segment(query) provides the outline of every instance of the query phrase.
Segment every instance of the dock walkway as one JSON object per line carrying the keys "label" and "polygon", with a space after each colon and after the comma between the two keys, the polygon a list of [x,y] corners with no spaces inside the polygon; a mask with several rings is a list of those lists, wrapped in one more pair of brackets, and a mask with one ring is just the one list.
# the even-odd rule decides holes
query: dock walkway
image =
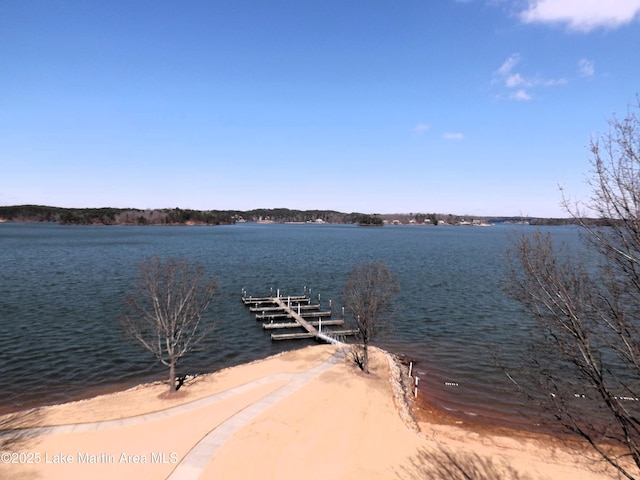
{"label": "dock walkway", "polygon": [[[358,330],[328,330],[322,331],[322,327],[344,325],[344,319],[323,320],[323,317],[331,317],[331,311],[320,311],[320,304],[311,304],[311,298],[305,295],[297,296],[280,296],[279,291],[276,297],[248,297],[243,295],[242,301],[252,313],[256,313],[256,320],[269,321],[262,326],[266,330],[272,330],[302,328],[304,332],[290,333],[271,333],[271,340],[309,339],[314,338],[332,344],[338,344],[343,343],[336,338],[357,334]],[[291,320],[295,322],[282,322],[273,320]]]}

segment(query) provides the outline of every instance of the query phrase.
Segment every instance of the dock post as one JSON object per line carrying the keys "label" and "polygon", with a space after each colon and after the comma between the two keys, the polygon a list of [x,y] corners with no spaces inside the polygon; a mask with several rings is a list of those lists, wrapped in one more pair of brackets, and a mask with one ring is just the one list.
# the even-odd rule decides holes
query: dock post
{"label": "dock post", "polygon": [[342,310],[342,319],[346,318],[345,317],[345,309],[343,305]]}
{"label": "dock post", "polygon": [[411,361],[410,360],[409,369],[409,377],[413,376],[412,375],[412,366],[413,362]]}
{"label": "dock post", "polygon": [[319,317],[319,331],[321,334],[322,330],[322,317]]}
{"label": "dock post", "polygon": [[417,377],[415,377],[415,385],[414,396],[417,397],[418,391],[418,386],[419,378]]}
{"label": "dock post", "polygon": [[280,298],[280,291],[278,287],[277,292],[277,298]]}

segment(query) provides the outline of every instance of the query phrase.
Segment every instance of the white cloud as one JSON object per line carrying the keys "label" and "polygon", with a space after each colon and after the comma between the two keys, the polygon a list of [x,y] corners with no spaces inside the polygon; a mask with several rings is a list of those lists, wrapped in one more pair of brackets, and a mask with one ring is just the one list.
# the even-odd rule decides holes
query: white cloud
{"label": "white cloud", "polygon": [[503,84],[508,93],[503,93],[498,95],[499,98],[508,98],[512,100],[525,101],[533,99],[533,95],[529,90],[542,87],[553,87],[568,84],[567,78],[546,79],[537,75],[531,76],[515,71],[519,64],[521,59],[520,54],[513,54],[505,60],[501,66],[495,71],[493,83],[498,83]]}
{"label": "white cloud", "polygon": [[578,68],[580,76],[585,77],[592,77],[595,73],[595,64],[593,61],[586,59],[581,59],[578,64]]}
{"label": "white cloud", "polygon": [[[520,55],[516,53],[508,57],[496,71],[496,75],[498,83],[503,83],[510,93],[506,95],[509,99],[516,100],[528,100],[532,98],[523,88],[532,86],[534,82],[526,78],[522,74],[513,71],[520,62]],[[516,91],[511,90],[517,87],[520,88]]]}
{"label": "white cloud", "polygon": [[531,100],[532,96],[525,90],[523,89],[519,89],[509,94],[509,98],[513,100],[520,101],[527,101]]}
{"label": "white cloud", "polygon": [[462,140],[464,136],[463,135],[462,133],[445,133],[442,137],[446,140]]}
{"label": "white cloud", "polygon": [[524,84],[525,82],[524,78],[518,73],[516,74],[512,74],[507,77],[505,81],[506,85],[506,86],[511,88],[520,85]]}
{"label": "white cloud", "polygon": [[529,5],[527,9],[520,13],[520,18],[527,23],[555,23],[566,24],[570,29],[579,31],[588,32],[597,28],[616,28],[631,22],[635,19],[640,11],[640,0],[529,0]]}
{"label": "white cloud", "polygon": [[538,79],[531,84],[533,86],[538,85],[546,87],[549,87],[565,85],[569,82],[566,78],[558,78],[556,79]]}
{"label": "white cloud", "polygon": [[423,123],[419,123],[413,128],[413,132],[420,133],[422,133],[430,129],[430,125]]}
{"label": "white cloud", "polygon": [[496,73],[501,76],[508,76],[512,71],[515,66],[519,63],[520,59],[520,54],[513,54],[500,66]]}

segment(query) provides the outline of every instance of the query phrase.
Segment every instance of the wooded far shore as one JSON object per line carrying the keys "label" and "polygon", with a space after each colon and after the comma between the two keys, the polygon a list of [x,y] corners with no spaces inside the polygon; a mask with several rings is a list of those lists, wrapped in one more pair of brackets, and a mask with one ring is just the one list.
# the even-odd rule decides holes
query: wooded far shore
{"label": "wooded far shore", "polygon": [[578,223],[574,218],[554,218],[483,216],[428,213],[368,214],[355,212],[346,213],[330,210],[297,210],[284,208],[266,209],[255,209],[246,211],[232,210],[196,210],[175,208],[169,209],[95,208],[68,208],[34,205],[20,205],[16,206],[0,206],[0,221],[21,222],[55,222],[68,225],[227,225],[242,222],[354,224],[368,225],[385,224],[442,225],[461,225],[511,223],[526,223],[532,225],[566,225]]}

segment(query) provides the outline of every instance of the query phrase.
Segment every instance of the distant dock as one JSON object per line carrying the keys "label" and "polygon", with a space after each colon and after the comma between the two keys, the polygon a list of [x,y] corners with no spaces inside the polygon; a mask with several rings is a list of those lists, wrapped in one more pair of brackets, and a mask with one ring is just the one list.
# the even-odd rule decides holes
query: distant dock
{"label": "distant dock", "polygon": [[357,334],[358,330],[351,329],[333,330],[328,327],[344,326],[344,318],[332,319],[332,311],[320,311],[320,304],[313,304],[310,297],[306,295],[282,296],[278,290],[276,296],[262,297],[247,296],[246,291],[242,291],[242,300],[252,313],[256,313],[256,320],[263,321],[263,330],[279,330],[296,329],[303,331],[288,333],[271,333],[271,339],[275,341],[281,340],[309,339],[314,338],[320,341],[333,344],[343,343],[342,339]]}

